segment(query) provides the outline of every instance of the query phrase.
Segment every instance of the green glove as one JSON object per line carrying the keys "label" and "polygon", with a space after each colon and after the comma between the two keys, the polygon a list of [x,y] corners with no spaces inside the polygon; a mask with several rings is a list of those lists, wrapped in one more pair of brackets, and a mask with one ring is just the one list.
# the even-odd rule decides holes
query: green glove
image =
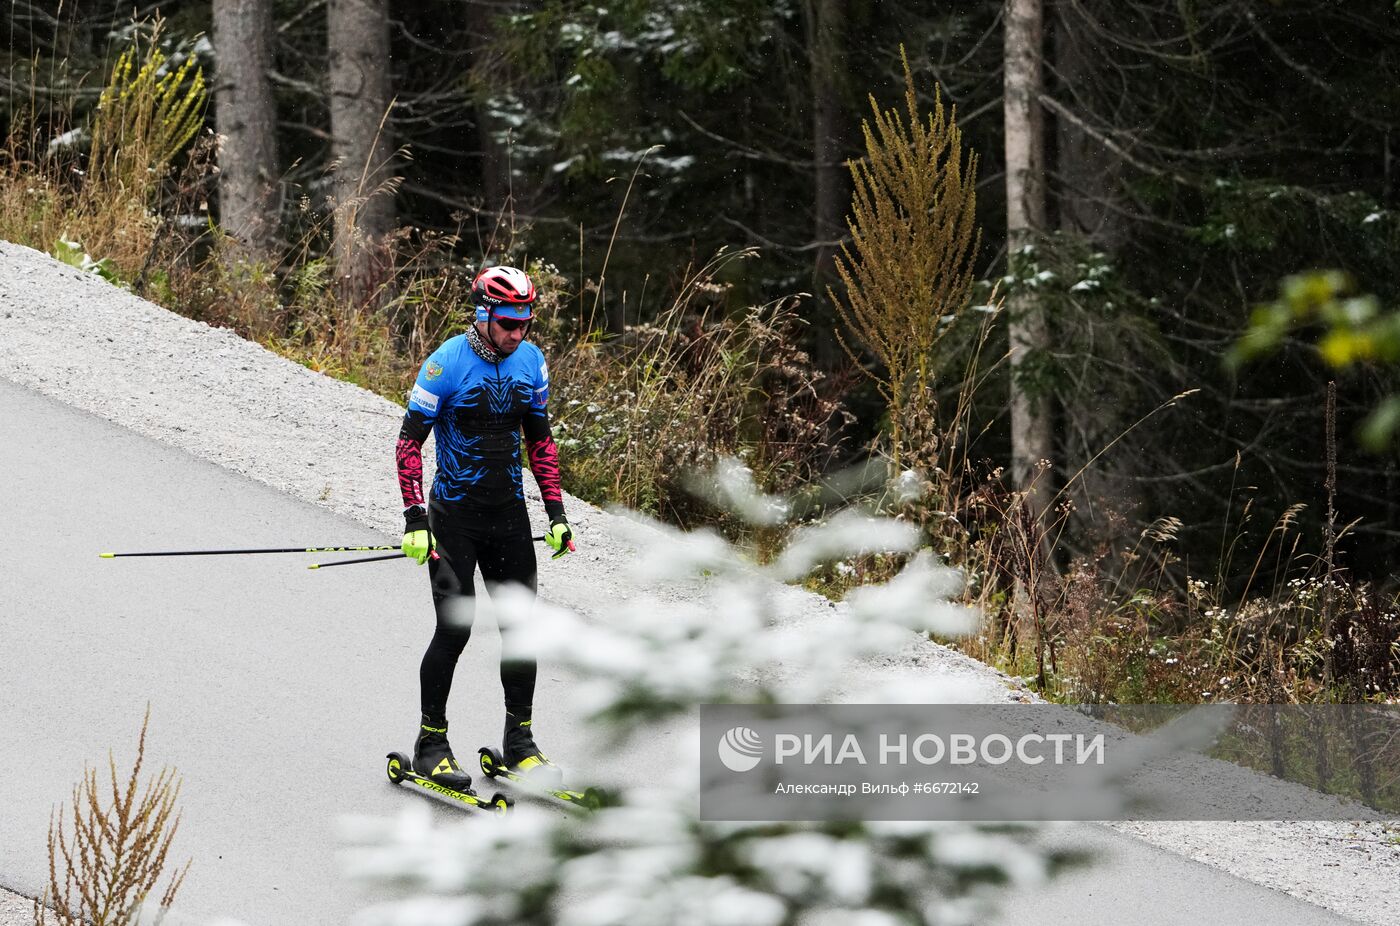
{"label": "green glove", "polygon": [[435,541],[429,528],[425,509],[419,505],[415,505],[405,510],[405,530],[401,547],[403,554],[420,565],[424,564],[435,549]]}
{"label": "green glove", "polygon": [[568,522],[561,518],[553,521],[550,528],[544,536],[545,542],[555,551],[551,558],[557,559],[575,550],[572,530]]}
{"label": "green glove", "polygon": [[403,554],[420,565],[424,564],[434,549],[434,539],[430,531],[425,530],[404,533],[402,541],[402,550]]}

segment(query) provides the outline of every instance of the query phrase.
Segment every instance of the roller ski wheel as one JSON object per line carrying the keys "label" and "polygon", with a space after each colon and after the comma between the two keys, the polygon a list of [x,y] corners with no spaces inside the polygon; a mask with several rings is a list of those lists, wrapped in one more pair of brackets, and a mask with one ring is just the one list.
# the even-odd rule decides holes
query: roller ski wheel
{"label": "roller ski wheel", "polygon": [[527,794],[550,799],[574,808],[594,810],[604,806],[606,802],[601,792],[591,788],[581,792],[562,788],[550,788],[533,781],[508,767],[500,750],[490,747],[483,747],[478,750],[480,768],[483,774],[494,780],[505,780],[520,788]]}
{"label": "roller ski wheel", "polygon": [[489,799],[476,794],[471,788],[461,791],[445,787],[414,771],[409,757],[397,752],[390,752],[387,757],[386,773],[393,784],[409,783],[424,791],[471,808],[500,816],[505,815],[515,803],[511,798],[499,792],[492,794]]}
{"label": "roller ski wheel", "polygon": [[488,747],[482,747],[478,752],[481,771],[486,776],[494,779],[505,771],[504,759],[499,750]]}

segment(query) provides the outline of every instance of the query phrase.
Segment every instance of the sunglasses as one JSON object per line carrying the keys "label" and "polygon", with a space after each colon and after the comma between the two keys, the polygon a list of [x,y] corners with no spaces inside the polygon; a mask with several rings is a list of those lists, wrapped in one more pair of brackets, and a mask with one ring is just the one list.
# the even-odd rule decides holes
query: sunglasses
{"label": "sunglasses", "polygon": [[532,321],[528,319],[522,320],[503,318],[498,317],[493,319],[498,326],[504,331],[511,332],[527,328]]}

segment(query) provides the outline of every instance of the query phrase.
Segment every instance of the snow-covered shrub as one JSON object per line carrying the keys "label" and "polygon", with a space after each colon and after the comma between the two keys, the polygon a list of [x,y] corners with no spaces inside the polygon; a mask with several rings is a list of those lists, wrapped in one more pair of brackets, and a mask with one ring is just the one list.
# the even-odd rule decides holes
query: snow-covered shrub
{"label": "snow-covered shrub", "polygon": [[[476,817],[436,826],[426,806],[417,805],[395,820],[347,820],[351,876],[398,897],[364,912],[363,923],[471,926],[541,923],[587,926],[695,923],[751,926],[973,922],[994,886],[1034,884],[1049,876],[1062,858],[1034,846],[1029,827],[938,822],[720,823],[698,820],[699,737],[678,735],[668,773],[638,786],[624,761],[601,764],[592,783],[605,786],[616,804],[583,816],[521,803],[505,818]],[[856,660],[896,653],[916,630],[955,636],[973,631],[977,615],[948,601],[960,590],[961,576],[922,551],[890,582],[862,590],[826,619],[798,620],[791,609],[803,593],[784,584],[817,564],[877,550],[913,553],[918,532],[895,520],[845,512],[823,524],[802,528],[770,567],[754,566],[714,532],[683,533],[635,514],[629,521],[639,551],[638,578],[654,595],[619,603],[615,613],[585,617],[527,596],[495,595],[507,653],[527,653],[574,676],[569,699],[598,740],[621,754],[639,738],[653,737],[659,721],[683,728],[702,703],[821,703],[839,699]],[[785,500],[760,495],[743,465],[727,460],[710,476],[711,495],[754,523],[771,524],[788,509]],[[915,682],[885,693],[912,702],[928,700],[930,685]],[[666,595],[681,585],[697,590],[679,602]]]}

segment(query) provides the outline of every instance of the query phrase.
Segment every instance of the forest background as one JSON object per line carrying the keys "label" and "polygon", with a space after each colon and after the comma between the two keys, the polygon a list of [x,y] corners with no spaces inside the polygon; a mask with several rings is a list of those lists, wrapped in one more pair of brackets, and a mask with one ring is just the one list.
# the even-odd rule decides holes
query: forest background
{"label": "forest background", "polygon": [[[401,400],[426,353],[466,324],[465,297],[476,269],[491,262],[528,265],[546,294],[534,336],[550,355],[566,488],[592,501],[629,503],[688,527],[713,523],[766,557],[780,528],[747,525],[686,490],[685,472],[727,455],[741,459],[765,491],[794,494],[809,519],[828,509],[812,487],[871,460],[882,479],[861,484],[864,501],[920,524],[932,549],[963,569],[987,624],[961,647],[1065,700],[1384,700],[1400,693],[1400,459],[1387,417],[1400,390],[1394,318],[1400,238],[1394,134],[1400,125],[1400,13],[1389,3],[1027,0],[945,3],[844,0],[437,2],[220,0],[150,4],[10,0],[5,49],[0,235],[93,269],[178,312],[230,327],[308,365]],[[937,163],[961,170],[981,245],[965,259],[969,286],[923,308],[933,326],[909,402],[890,403],[889,372],[851,311],[848,269],[862,265],[852,224],[853,165],[872,165],[891,149],[861,127],[888,113],[951,144]],[[892,575],[904,560],[875,555],[831,563],[812,584],[830,595]],[[932,240],[933,258],[957,250]]]}

